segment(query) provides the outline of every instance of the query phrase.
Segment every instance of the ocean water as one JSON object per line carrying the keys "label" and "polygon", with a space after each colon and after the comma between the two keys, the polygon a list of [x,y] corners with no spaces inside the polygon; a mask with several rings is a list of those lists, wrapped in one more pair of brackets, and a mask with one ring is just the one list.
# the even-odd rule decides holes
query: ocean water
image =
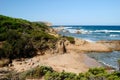
{"label": "ocean water", "polygon": [[[120,26],[64,26],[64,30],[60,32],[59,33],[59,34],[67,36],[71,36],[79,38],[85,39],[89,41],[93,41],[106,40],[120,40]],[[78,33],[78,31],[82,33],[83,34],[76,34],[77,31]],[[53,27],[57,27],[59,26],[55,26]]]}
{"label": "ocean water", "polygon": [[[81,38],[91,42],[93,42],[101,40],[120,40],[120,26],[94,26],[96,25],[88,26],[78,26],[72,25],[70,26],[71,25],[67,26],[61,27],[65,29],[61,30],[63,31],[57,32],[63,36],[72,36],[77,38]],[[118,69],[118,64],[117,62],[120,58],[120,52],[118,51],[112,51],[114,52],[106,53],[90,53],[87,55],[95,59],[104,64],[112,67],[116,69]],[[53,28],[60,27],[58,26],[53,26]],[[77,32],[79,32],[82,34],[77,34]]]}

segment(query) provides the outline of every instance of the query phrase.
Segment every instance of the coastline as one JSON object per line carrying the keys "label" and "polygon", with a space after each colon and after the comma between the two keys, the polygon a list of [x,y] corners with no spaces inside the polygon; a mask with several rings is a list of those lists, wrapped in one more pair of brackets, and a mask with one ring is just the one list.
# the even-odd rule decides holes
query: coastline
{"label": "coastline", "polygon": [[[74,39],[76,39],[75,43],[76,41],[75,45],[77,46],[71,45],[67,47],[68,52],[72,50],[71,49],[74,51],[79,52],[77,53],[81,52],[84,52],[88,54],[92,52],[95,52],[100,54],[101,53],[107,53],[105,54],[113,53],[115,51],[120,51],[120,40],[103,40],[93,41],[86,39],[82,38],[84,39],[76,38]],[[53,28],[53,29],[60,34],[59,32],[62,32],[62,30],[64,34],[61,35],[67,34],[66,36],[68,35],[69,36],[68,34],[73,34],[72,32],[72,26],[64,26],[66,27],[60,26],[62,27],[57,27]],[[114,70],[115,70],[115,67],[113,67],[108,64],[104,62],[103,63],[99,61],[94,58],[91,57],[87,55],[89,57],[96,60],[97,62],[102,64],[106,69],[108,68]],[[110,31],[108,30],[100,30],[99,33],[101,31],[105,31],[111,32],[111,29]],[[82,33],[79,33],[79,34],[75,32],[75,34],[79,35],[80,34],[81,36]],[[97,32],[99,31],[97,30],[93,31],[90,32]],[[78,29],[76,28],[76,32],[77,30],[81,31],[81,29]],[[117,36],[112,36],[112,37],[116,37]],[[78,28],[80,27],[82,26],[78,26]],[[73,28],[74,31],[75,29],[75,28]],[[115,29],[114,32],[116,32]],[[108,34],[106,32],[104,33]],[[112,33],[110,36],[111,37]]]}
{"label": "coastline", "polygon": [[[74,38],[75,42],[75,44],[71,44],[68,40],[63,41],[58,41],[57,48],[61,51],[59,52],[58,52],[54,54],[53,55],[52,51],[44,54],[45,55],[38,55],[34,57],[29,59],[25,59],[22,61],[13,60],[12,66],[8,68],[11,70],[14,70],[18,72],[22,72],[28,70],[37,66],[40,65],[50,66],[53,67],[54,70],[59,71],[60,71],[60,72],[64,70],[68,72],[72,72],[77,73],[84,72],[88,71],[89,68],[99,67],[103,67],[103,65],[98,61],[93,58],[90,57],[86,54],[90,54],[87,52],[110,52],[112,51],[114,47],[112,47],[108,45],[107,46],[108,42],[102,43],[104,42],[90,42],[82,39]],[[62,51],[65,47],[66,51],[67,52],[64,52]],[[57,33],[57,32],[55,33],[51,33],[55,36]],[[114,45],[118,44],[116,42],[112,44]],[[56,36],[59,37],[59,35]],[[54,31],[53,29],[52,31]],[[61,43],[62,42],[62,45]],[[63,53],[60,53],[61,52]],[[26,66],[28,67],[25,67]]]}

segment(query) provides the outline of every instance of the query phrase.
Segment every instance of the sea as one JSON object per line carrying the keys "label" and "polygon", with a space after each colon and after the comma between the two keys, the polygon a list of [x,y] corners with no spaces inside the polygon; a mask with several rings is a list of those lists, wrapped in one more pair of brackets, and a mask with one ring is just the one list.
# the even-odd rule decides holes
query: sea
{"label": "sea", "polygon": [[[83,39],[88,41],[90,42],[94,42],[102,40],[120,40],[120,26],[116,25],[118,26],[114,26],[110,25],[111,26],[106,25],[108,26],[104,25],[106,26],[100,25],[61,25],[63,26],[57,25],[58,26],[53,26],[53,28],[61,28],[62,30],[57,33],[63,36],[71,36],[77,38]],[[105,65],[109,66],[116,69],[116,70],[120,69],[118,67],[118,60],[120,60],[120,52],[118,51],[112,51],[114,52],[106,53],[99,53],[93,52],[88,54],[89,57],[90,55],[90,57],[95,59],[101,63]]]}

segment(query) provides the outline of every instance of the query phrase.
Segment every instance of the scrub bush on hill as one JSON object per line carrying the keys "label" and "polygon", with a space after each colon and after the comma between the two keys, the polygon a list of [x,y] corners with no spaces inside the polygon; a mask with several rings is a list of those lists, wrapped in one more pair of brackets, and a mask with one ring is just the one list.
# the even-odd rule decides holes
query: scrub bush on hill
{"label": "scrub bush on hill", "polygon": [[[49,27],[42,23],[41,24],[36,22],[30,22],[26,20],[15,18],[8,17],[6,16],[0,15],[0,42],[4,43],[2,44],[2,48],[0,48],[1,55],[0,57],[3,58],[10,58],[12,59],[26,57],[32,57],[36,55],[36,51],[40,49],[41,50],[46,50],[50,48],[54,48],[53,45],[54,47],[56,40],[57,42],[57,38],[56,38],[53,36],[47,33],[49,29]],[[52,42],[52,46],[51,44]]]}

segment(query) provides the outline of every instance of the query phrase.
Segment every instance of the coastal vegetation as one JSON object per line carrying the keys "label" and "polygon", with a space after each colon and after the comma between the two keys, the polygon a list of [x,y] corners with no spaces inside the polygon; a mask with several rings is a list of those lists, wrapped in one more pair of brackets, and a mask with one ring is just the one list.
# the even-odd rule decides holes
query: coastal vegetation
{"label": "coastal vegetation", "polygon": [[15,18],[8,17],[6,16],[0,15],[0,44],[1,42],[0,47],[0,59],[5,58],[13,59],[17,58],[21,58],[32,57],[36,55],[36,51],[39,50],[43,51],[44,50],[51,48],[54,48],[55,44],[55,43],[57,40],[57,38],[49,34],[48,35],[49,29],[50,28],[43,23],[31,22],[30,22],[26,20]]}
{"label": "coastal vegetation", "polygon": [[54,71],[51,67],[47,66],[38,66],[30,70],[26,71],[22,73],[16,74],[11,73],[6,76],[6,80],[7,78],[12,79],[24,80],[29,79],[40,79],[42,78],[46,80],[120,80],[120,72],[110,72],[112,73],[105,72],[107,71],[103,68],[92,68],[88,70],[88,72],[76,74],[74,73],[62,71],[63,72],[58,72]]}
{"label": "coastal vegetation", "polygon": [[74,44],[75,42],[74,37],[69,36],[65,36],[65,37],[70,43]]}

